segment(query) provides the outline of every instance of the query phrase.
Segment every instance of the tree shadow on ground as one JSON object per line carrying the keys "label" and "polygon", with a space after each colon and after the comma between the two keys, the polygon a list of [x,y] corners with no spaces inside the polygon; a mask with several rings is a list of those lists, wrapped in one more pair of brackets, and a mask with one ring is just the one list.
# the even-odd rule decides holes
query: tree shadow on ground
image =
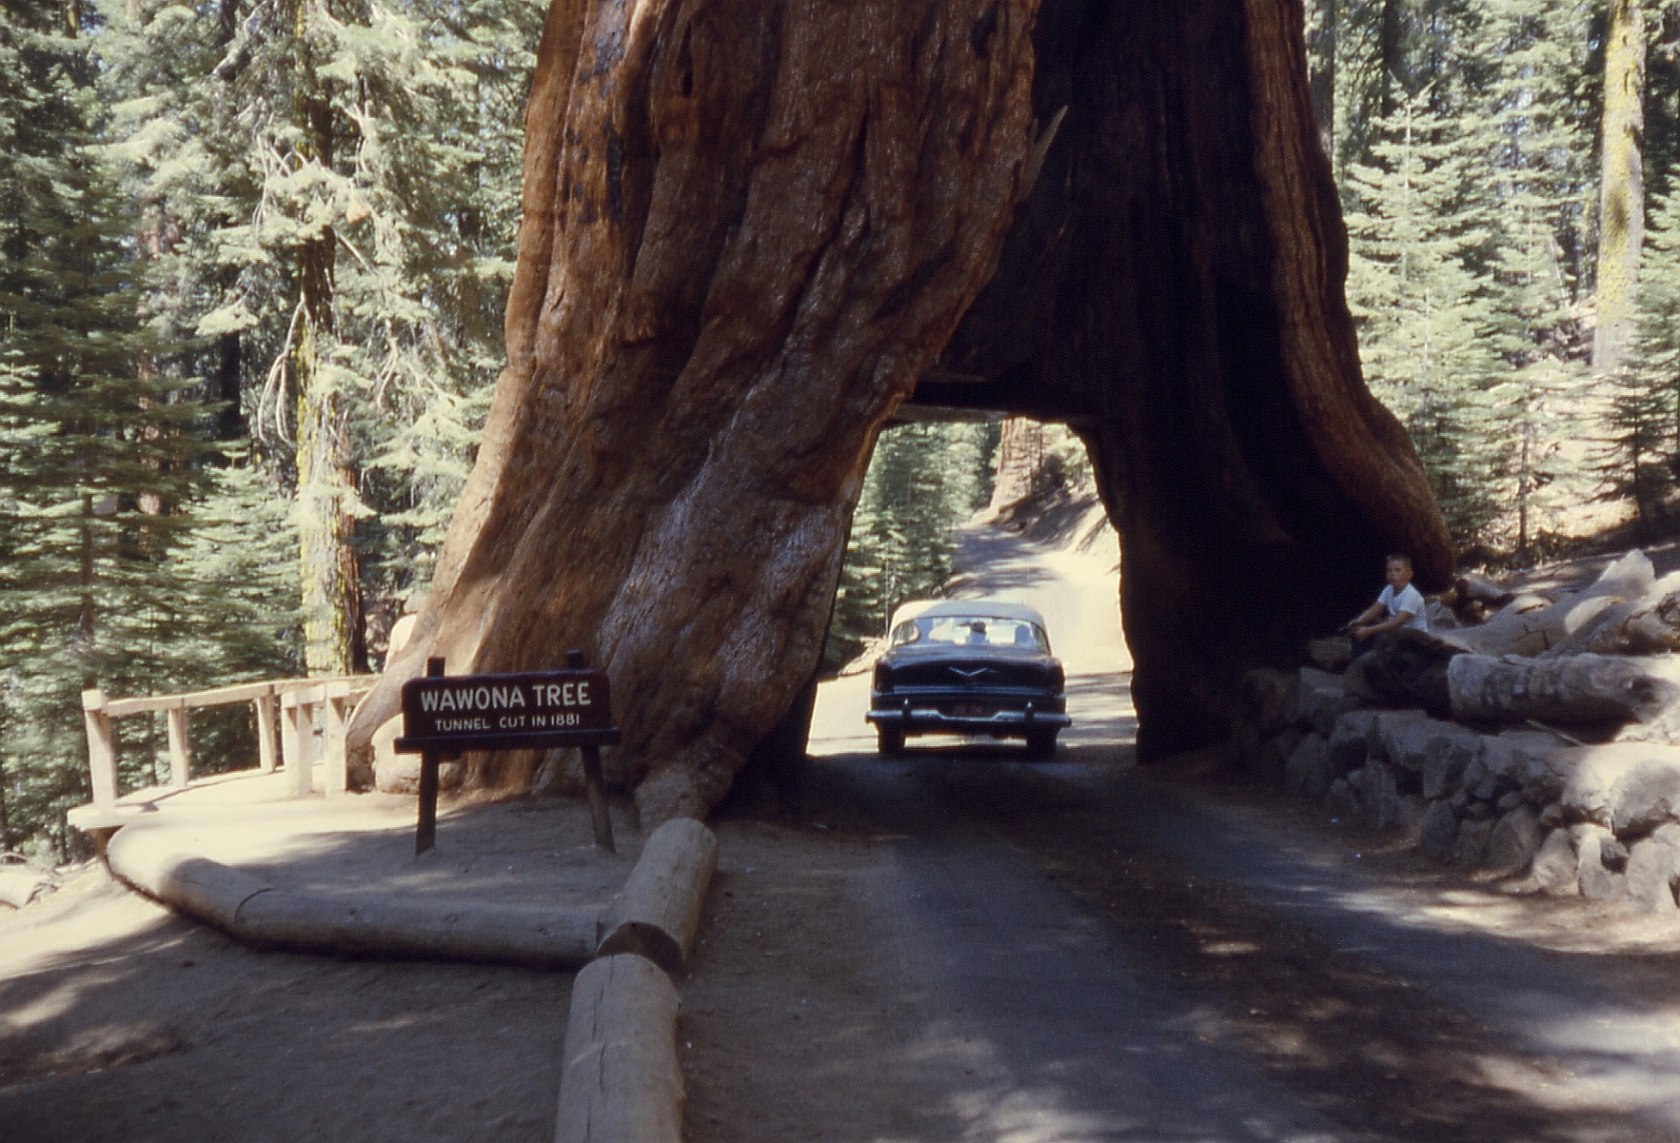
{"label": "tree shadow on ground", "polygon": [[[832,828],[865,834],[883,829],[928,842],[979,828],[1002,838],[1042,875],[1073,895],[1113,942],[1112,959],[1146,975],[1194,1039],[1242,1059],[1356,1138],[1495,1143],[1672,1140],[1680,1091],[1680,1058],[1667,1031],[1680,1004],[1669,961],[1653,968],[1643,986],[1627,995],[1600,980],[1606,957],[1547,953],[1489,933],[1444,929],[1424,923],[1423,913],[1378,909],[1358,878],[1344,883],[1326,854],[1298,851],[1197,808],[1125,766],[1029,766],[966,750],[946,759],[932,754],[891,765],[858,758],[828,758],[807,783],[808,810]],[[1152,1115],[1146,1127],[1110,1126],[1102,1139],[1187,1138],[1162,1115]],[[1122,1039],[1111,1068],[1161,1058],[1170,1045]],[[1029,1088],[1050,1061],[1026,1054],[1009,1058],[1015,1082]],[[1205,1137],[1243,1139],[1268,1136],[1226,1124]],[[1639,1023],[1644,1038],[1605,1031]]]}

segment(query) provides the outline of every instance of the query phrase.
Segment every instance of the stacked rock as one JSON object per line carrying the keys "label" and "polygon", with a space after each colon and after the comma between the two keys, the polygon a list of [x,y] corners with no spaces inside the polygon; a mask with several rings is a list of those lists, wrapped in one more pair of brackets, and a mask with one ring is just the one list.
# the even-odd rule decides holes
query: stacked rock
{"label": "stacked rock", "polygon": [[[1519,596],[1482,626],[1448,631],[1437,637],[1410,634],[1348,664],[1332,642],[1313,647],[1314,660],[1341,670],[1255,671],[1245,678],[1234,726],[1234,741],[1246,765],[1302,796],[1323,800],[1336,819],[1374,829],[1401,830],[1423,851],[1459,865],[1487,869],[1533,891],[1619,901],[1648,912],[1680,910],[1680,734],[1680,656],[1647,653],[1667,638],[1666,615],[1680,619],[1680,578],[1655,579],[1642,552],[1613,564],[1590,590],[1541,603]],[[1501,649],[1502,634],[1518,633],[1527,654]],[[1636,647],[1642,655],[1601,653]]]}

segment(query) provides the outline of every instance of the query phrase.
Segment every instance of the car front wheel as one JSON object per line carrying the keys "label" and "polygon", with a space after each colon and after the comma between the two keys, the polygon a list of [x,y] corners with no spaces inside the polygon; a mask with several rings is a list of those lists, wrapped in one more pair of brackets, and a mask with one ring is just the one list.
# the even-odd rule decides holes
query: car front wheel
{"label": "car front wheel", "polygon": [[882,726],[877,728],[878,734],[878,753],[884,757],[893,757],[901,754],[904,747],[904,733],[900,728]]}
{"label": "car front wheel", "polygon": [[1052,729],[1030,731],[1027,736],[1027,757],[1032,760],[1048,760],[1054,758],[1057,750],[1057,730]]}

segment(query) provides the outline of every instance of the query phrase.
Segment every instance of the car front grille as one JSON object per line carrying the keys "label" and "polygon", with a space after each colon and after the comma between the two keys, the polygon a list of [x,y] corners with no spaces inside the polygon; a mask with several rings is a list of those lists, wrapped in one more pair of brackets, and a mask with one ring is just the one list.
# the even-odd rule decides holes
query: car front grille
{"label": "car front grille", "polygon": [[990,662],[944,662],[911,664],[894,669],[892,676],[895,687],[926,687],[946,689],[956,688],[982,690],[994,688],[1014,688],[1043,689],[1049,684],[1044,668],[1031,664],[1014,664]]}

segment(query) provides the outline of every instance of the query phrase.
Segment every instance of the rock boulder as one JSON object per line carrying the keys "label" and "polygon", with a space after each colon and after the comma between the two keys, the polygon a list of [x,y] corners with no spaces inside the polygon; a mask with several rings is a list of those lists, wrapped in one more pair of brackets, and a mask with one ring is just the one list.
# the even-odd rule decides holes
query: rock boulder
{"label": "rock boulder", "polygon": [[1291,792],[1315,799],[1324,797],[1336,777],[1329,760],[1327,741],[1324,736],[1312,731],[1302,738],[1290,756],[1286,765],[1286,787]]}

